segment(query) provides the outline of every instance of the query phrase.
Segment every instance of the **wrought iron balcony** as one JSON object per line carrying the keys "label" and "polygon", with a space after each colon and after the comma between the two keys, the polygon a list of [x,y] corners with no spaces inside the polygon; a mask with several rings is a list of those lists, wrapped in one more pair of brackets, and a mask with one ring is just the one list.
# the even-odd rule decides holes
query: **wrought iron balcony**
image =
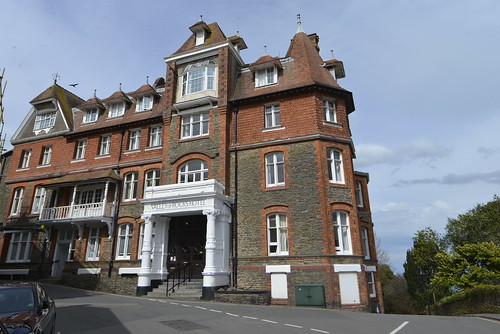
{"label": "wrought iron balcony", "polygon": [[109,217],[113,216],[114,206],[112,203],[105,204],[102,202],[96,202],[98,203],[78,204],[66,206],[52,207],[44,207],[40,215],[40,221],[68,220],[73,219],[85,218],[100,217]]}

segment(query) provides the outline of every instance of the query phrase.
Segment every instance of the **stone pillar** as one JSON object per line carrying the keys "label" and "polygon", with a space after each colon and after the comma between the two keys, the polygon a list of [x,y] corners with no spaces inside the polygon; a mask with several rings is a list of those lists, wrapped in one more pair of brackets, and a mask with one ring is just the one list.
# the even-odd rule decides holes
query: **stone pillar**
{"label": "stone pillar", "polygon": [[153,219],[152,215],[144,215],[140,217],[145,220],[145,222],[142,252],[141,253],[142,258],[141,262],[141,266],[140,270],[138,274],[138,284],[136,292],[137,296],[145,295],[152,290],[151,285],[151,264],[152,242]]}
{"label": "stone pillar", "polygon": [[210,209],[208,210],[204,210],[203,213],[207,218],[206,235],[206,260],[204,272],[208,273],[212,273],[216,271],[216,261],[215,257],[216,245],[216,234],[215,236],[216,228],[215,224],[217,216],[220,214],[220,210]]}
{"label": "stone pillar", "polygon": [[155,236],[153,252],[153,271],[154,277],[157,281],[155,285],[160,284],[163,279],[166,279],[168,272],[166,267],[166,263],[168,255],[168,236],[170,221],[171,217],[163,217],[155,220]]}

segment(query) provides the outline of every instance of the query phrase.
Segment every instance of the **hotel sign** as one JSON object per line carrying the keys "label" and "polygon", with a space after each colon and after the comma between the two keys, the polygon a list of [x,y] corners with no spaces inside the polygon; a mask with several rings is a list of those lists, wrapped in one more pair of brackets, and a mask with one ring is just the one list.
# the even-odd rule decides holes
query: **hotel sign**
{"label": "hotel sign", "polygon": [[177,209],[196,208],[206,206],[207,203],[206,199],[200,199],[198,200],[185,200],[173,202],[169,202],[153,203],[148,205],[150,209],[151,210],[155,211],[168,210]]}

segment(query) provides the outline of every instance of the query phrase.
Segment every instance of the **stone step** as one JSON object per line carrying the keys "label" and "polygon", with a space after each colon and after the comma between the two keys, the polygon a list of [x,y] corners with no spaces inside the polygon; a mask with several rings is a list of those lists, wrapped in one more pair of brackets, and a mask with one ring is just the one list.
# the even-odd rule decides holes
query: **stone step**
{"label": "stone step", "polygon": [[172,299],[193,300],[198,300],[202,297],[203,279],[192,279],[191,281],[185,282],[181,285],[176,287],[174,292],[169,292],[169,296],[167,297],[167,285],[163,284],[159,286],[152,291],[147,294],[147,297],[152,298],[167,298]]}

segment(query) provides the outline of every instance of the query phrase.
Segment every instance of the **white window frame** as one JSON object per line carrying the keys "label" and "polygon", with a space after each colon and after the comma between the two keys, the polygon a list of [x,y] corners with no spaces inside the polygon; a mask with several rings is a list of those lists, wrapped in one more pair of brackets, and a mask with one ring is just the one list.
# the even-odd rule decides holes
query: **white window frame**
{"label": "white window frame", "polygon": [[162,126],[160,125],[156,126],[152,126],[150,127],[149,138],[149,147],[158,147],[162,145]]}
{"label": "white window frame", "polygon": [[51,162],[52,146],[44,146],[43,149],[41,164],[41,165],[46,166],[50,165]]}
{"label": "white window frame", "polygon": [[369,293],[369,297],[376,297],[376,290],[374,274],[373,272],[366,272],[367,284]]}
{"label": "white window frame", "polygon": [[[178,176],[178,183],[190,183],[208,180],[208,163],[200,159],[194,159],[188,161],[179,167]],[[197,164],[201,164],[198,168]]]}
{"label": "white window frame", "polygon": [[111,145],[112,136],[110,135],[103,135],[105,136],[101,136],[100,144],[100,148],[99,155],[110,155],[110,151]]}
{"label": "white window frame", "polygon": [[365,259],[370,259],[370,255],[369,238],[368,229],[364,227],[362,227],[361,230],[361,237],[363,256],[364,254]]}
{"label": "white window frame", "polygon": [[56,111],[51,111],[53,112],[49,112],[37,115],[35,118],[35,122],[33,130],[35,131],[39,130],[48,129],[52,128],[55,124],[56,115]]}
{"label": "white window frame", "polygon": [[345,211],[339,210],[334,210],[333,213],[333,220],[334,230],[335,244],[336,254],[343,255],[352,255],[352,245],[350,228],[349,219],[349,213]]}
{"label": "white window frame", "polygon": [[330,182],[333,183],[344,184],[345,182],[344,177],[344,173],[342,153],[340,150],[332,149],[331,148],[327,150],[328,172]]}
{"label": "white window frame", "polygon": [[158,169],[151,169],[145,172],[144,185],[144,191],[146,191],[146,188],[149,187],[154,186],[158,186],[160,181],[160,169],[156,168]]}
{"label": "white window frame", "polygon": [[127,173],[124,177],[124,183],[123,200],[125,201],[129,201],[136,200],[137,196],[138,174],[138,172],[129,172],[131,173]]}
{"label": "white window frame", "polygon": [[325,120],[326,122],[337,123],[337,119],[336,106],[335,100],[332,100],[327,99],[323,100],[323,107]]}
{"label": "white window frame", "polygon": [[191,114],[182,116],[181,127],[181,139],[194,138],[209,135],[210,121],[210,115],[209,111],[198,114]]}
{"label": "white window frame", "polygon": [[137,98],[136,107],[136,112],[140,112],[150,110],[153,108],[153,95],[151,94],[148,94],[140,96]]}
{"label": "white window frame", "polygon": [[182,96],[202,92],[208,90],[216,90],[217,64],[212,60],[206,60],[198,63],[187,65],[182,76]]}
{"label": "white window frame", "polygon": [[266,187],[274,187],[281,186],[285,185],[285,179],[284,156],[284,152],[272,152],[265,155]]}
{"label": "white window frame", "polygon": [[76,145],[75,160],[84,160],[86,151],[87,141],[88,140],[84,139],[82,140],[78,140]]}
{"label": "white window frame", "polygon": [[109,107],[108,118],[114,118],[119,117],[124,115],[125,111],[125,103],[126,102],[123,101],[119,102],[111,103]]}
{"label": "white window frame", "polygon": [[31,212],[32,214],[36,214],[40,213],[43,208],[45,200],[46,194],[46,189],[42,186],[38,185],[40,186],[36,186],[34,195],[33,200]]}
{"label": "white window frame", "polygon": [[270,128],[277,127],[281,126],[280,105],[278,104],[274,104],[270,105],[266,105],[264,108],[265,120],[265,128]]}
{"label": "white window frame", "polygon": [[13,197],[13,199],[11,209],[11,213],[10,213],[12,216],[21,214],[22,203],[24,194],[24,187],[19,187],[14,190]]}
{"label": "white window frame", "polygon": [[277,69],[274,65],[273,67],[270,67],[262,69],[256,71],[255,76],[255,87],[261,87],[279,83],[278,82],[278,73]]}
{"label": "white window frame", "polygon": [[30,164],[32,150],[30,149],[26,149],[22,151],[22,156],[20,169],[28,169],[29,167],[29,162]]}
{"label": "white window frame", "polygon": [[141,146],[141,130],[139,129],[129,130],[129,145],[128,150],[131,151],[136,150],[140,150]]}
{"label": "white window frame", "polygon": [[133,223],[126,223],[120,225],[118,229],[118,236],[116,254],[116,260],[126,260],[130,259],[130,251],[132,242],[133,230]]}
{"label": "white window frame", "polygon": [[96,108],[92,108],[94,109],[89,109],[85,110],[84,119],[83,118],[83,123],[93,123],[97,121],[98,117],[98,109]]}
{"label": "white window frame", "polygon": [[268,240],[268,256],[276,256],[289,255],[288,227],[286,213],[272,213],[267,215],[266,220],[267,220]]}
{"label": "white window frame", "polygon": [[31,252],[32,248],[32,232],[28,231],[20,231],[18,232],[12,232],[11,235],[6,262],[9,263],[19,263],[23,262],[25,263],[30,261]]}
{"label": "white window frame", "polygon": [[101,242],[100,233],[100,228],[98,227],[96,228],[90,228],[89,230],[89,234],[87,246],[86,259],[88,261],[98,261],[100,256],[100,240]]}
{"label": "white window frame", "polygon": [[362,183],[359,181],[355,181],[355,196],[357,204],[358,207],[362,208],[364,205],[363,200],[363,196]]}

